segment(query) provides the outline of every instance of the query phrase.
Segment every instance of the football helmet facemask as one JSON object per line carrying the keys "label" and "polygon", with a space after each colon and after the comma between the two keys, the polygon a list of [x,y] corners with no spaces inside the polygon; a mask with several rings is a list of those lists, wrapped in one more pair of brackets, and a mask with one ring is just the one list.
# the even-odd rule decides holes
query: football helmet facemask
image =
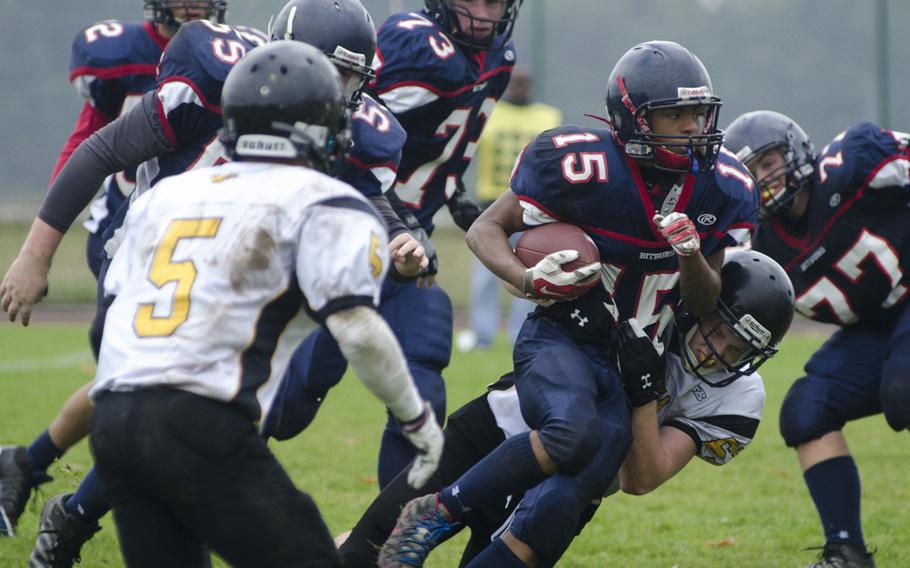
{"label": "football helmet facemask", "polygon": [[[765,361],[777,353],[782,339],[789,328],[794,314],[795,297],[791,281],[781,266],[768,256],[753,250],[742,250],[728,253],[721,271],[721,291],[716,310],[717,318],[710,318],[716,325],[705,325],[705,321],[694,317],[682,305],[676,320],[676,330],[686,370],[713,387],[723,387],[737,379],[755,372]],[[748,348],[736,361],[726,361],[712,342],[712,337],[717,337],[721,326],[727,326]],[[700,334],[711,355],[700,362],[689,346],[695,332]]]}
{"label": "football helmet facemask", "polygon": [[349,145],[348,119],[337,69],[317,47],[296,41],[273,41],[253,50],[231,69],[224,84],[222,95],[222,112],[225,125],[221,137],[234,160],[266,159],[294,161],[305,157],[313,168],[326,172],[333,172],[336,162]]}
{"label": "football helmet facemask", "polygon": [[359,0],[290,0],[269,24],[269,35],[271,40],[293,40],[305,42],[318,48],[332,61],[342,74],[344,93],[350,107],[355,109],[359,106],[363,89],[366,83],[376,76],[372,66],[376,48],[376,33],[372,19]]}
{"label": "football helmet facemask", "polygon": [[[718,113],[723,101],[714,95],[711,79],[703,64],[692,52],[677,43],[665,41],[650,41],[635,46],[622,56],[612,70],[606,94],[606,108],[614,134],[628,155],[658,169],[683,173],[711,170],[723,140],[723,132],[717,128]],[[705,112],[702,132],[693,136],[663,134],[653,131],[649,113],[655,110],[683,107],[703,107]]]}
{"label": "football helmet facemask", "polygon": [[[502,17],[497,20],[475,17],[465,8],[459,6],[452,0],[425,0],[425,10],[452,38],[455,42],[472,49],[484,50],[496,47],[502,47],[509,41],[523,0],[499,0],[504,6]],[[482,38],[475,38],[473,32],[479,23],[492,24],[493,30],[491,34]],[[459,22],[458,15],[466,18],[469,23],[467,29],[463,29]]]}
{"label": "football helmet facemask", "polygon": [[[772,111],[753,111],[740,116],[731,123],[726,131],[724,143],[725,147],[736,155],[749,168],[768,151],[778,150],[784,159],[784,171],[774,171],[757,180],[761,195],[760,216],[763,220],[787,209],[797,195],[809,186],[814,177],[817,155],[813,144],[803,129],[794,121],[785,115]],[[785,172],[786,180],[783,188],[772,188],[773,183]]]}
{"label": "football helmet facemask", "polygon": [[173,12],[173,8],[183,8],[192,13],[197,11],[202,14],[201,19],[207,19],[219,23],[224,22],[228,2],[224,0],[144,0],[144,11],[146,20],[163,24],[176,30],[185,21],[182,17],[176,18]]}

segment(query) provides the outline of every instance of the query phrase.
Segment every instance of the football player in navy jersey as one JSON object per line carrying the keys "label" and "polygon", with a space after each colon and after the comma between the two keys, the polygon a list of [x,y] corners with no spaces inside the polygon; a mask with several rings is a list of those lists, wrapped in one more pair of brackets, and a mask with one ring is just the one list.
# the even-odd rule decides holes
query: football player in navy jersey
{"label": "football player in navy jersey", "polygon": [[[394,191],[400,202],[398,211],[409,227],[433,235],[433,216],[446,204],[456,223],[465,231],[481,212],[479,206],[468,198],[462,180],[488,116],[506,88],[515,60],[515,50],[510,38],[523,0],[426,0],[424,11],[392,14],[378,30],[376,76],[369,87],[401,122],[407,134]],[[402,343],[422,395],[432,401],[438,417],[445,416],[445,387],[441,373],[449,363],[452,341],[452,306],[446,293],[433,283],[436,263],[419,283],[389,283],[383,297],[383,308]],[[408,462],[414,453],[391,418],[383,436],[379,467],[379,484],[384,487]]]}
{"label": "football player in navy jersey", "polygon": [[[634,317],[657,345],[682,298],[695,317],[704,317],[716,308],[725,248],[746,241],[757,218],[758,202],[751,175],[733,155],[721,149],[722,135],[715,123],[721,102],[714,94],[710,77],[698,58],[687,49],[673,42],[653,41],[637,45],[620,58],[609,78],[605,103],[611,129],[563,127],[543,132],[519,156],[509,190],[488,208],[467,233],[470,249],[513,290],[551,306],[539,308],[526,319],[513,351],[515,382],[523,416],[532,430],[510,438],[460,478],[437,493],[415,501],[403,511],[394,535],[380,553],[380,565],[420,565],[431,549],[455,528],[462,513],[473,506],[539,485],[534,502],[519,510],[509,530],[484,552],[486,565],[520,566],[557,555],[558,539],[536,539],[531,535],[549,533],[552,526],[576,526],[582,509],[568,505],[603,496],[631,445],[630,410],[618,370],[608,356],[614,324]],[[598,246],[601,262],[565,272],[560,266],[577,258],[577,251],[556,251],[531,268],[525,267],[513,252],[507,237],[515,232],[556,220],[581,226]],[[574,301],[592,286],[592,278],[600,279],[593,291]],[[582,317],[587,310],[601,315],[595,319]],[[700,352],[696,364],[704,362],[710,355]]]}
{"label": "football player in navy jersey", "polygon": [[[228,2],[221,0],[195,1],[144,0],[145,23],[110,20],[99,22],[81,31],[74,40],[70,58],[70,80],[77,91],[86,101],[73,131],[64,146],[51,176],[52,182],[71,154],[84,139],[131,108],[143,94],[155,88],[157,67],[163,51],[182,23],[196,19],[208,19],[215,22],[223,21]],[[105,179],[102,195],[92,204],[90,218],[83,224],[89,231],[86,251],[89,268],[97,278],[101,262],[101,236],[112,215],[131,192],[135,181],[135,168],[131,168]]]}
{"label": "football player in navy jersey", "polygon": [[841,326],[806,363],[804,376],[791,385],[780,413],[780,429],[786,444],[796,449],[805,480],[820,517],[826,541],[816,567],[871,567],[875,564],[865,545],[860,512],[861,489],[859,473],[842,430],[847,422],[883,412],[888,424],[897,431],[910,427],[910,323],[907,298],[910,287],[910,213],[910,135],[863,122],[839,134],[817,154],[808,136],[794,120],[775,111],[757,111],[743,114],[730,125],[725,144],[743,160],[758,180],[763,222],[753,238],[752,247],[776,259],[787,269],[796,290],[798,311],[811,319]]}
{"label": "football player in navy jersey", "polygon": [[[610,491],[621,488],[625,493],[639,495],[651,492],[684,468],[694,456],[714,465],[726,465],[752,442],[761,419],[766,394],[757,368],[776,353],[793,317],[794,293],[785,271],[775,262],[757,251],[739,251],[726,255],[721,275],[722,288],[717,310],[705,318],[694,318],[683,309],[664,331],[666,349],[661,355],[633,319],[620,324],[616,357],[633,410],[633,444]],[[446,442],[440,466],[423,490],[443,488],[508,437],[527,432],[510,372],[488,388],[486,393],[449,415],[445,432]],[[376,544],[388,539],[403,505],[423,493],[410,487],[402,474],[377,496],[339,549],[345,566],[375,566],[377,559]],[[466,566],[485,547],[522,500],[522,495],[511,495],[505,499],[483,504],[464,516],[464,523],[472,533],[459,565]],[[565,545],[583,528],[553,524],[545,538],[559,540]],[[693,364],[699,350],[713,353],[710,366]],[[591,500],[579,524],[588,523],[601,501]],[[548,567],[559,559],[550,557],[537,565]],[[746,321],[759,323],[760,327],[740,325]],[[753,336],[750,330],[766,330]],[[528,496],[533,503],[534,489]]]}
{"label": "football player in navy jersey", "polygon": [[[227,4],[224,0],[194,1],[145,0],[145,22],[106,20],[89,26],[75,36],[70,57],[70,80],[76,90],[86,101],[73,129],[60,154],[51,176],[51,185],[78,145],[93,133],[133,107],[144,94],[156,87],[156,72],[163,50],[182,24],[192,20],[203,19],[219,22],[223,20]],[[13,534],[15,525],[28,492],[26,486],[50,480],[45,471],[51,463],[82,438],[87,430],[90,408],[85,402],[88,384],[66,401],[57,419],[25,449],[36,475],[31,481],[21,478],[15,481],[19,467],[13,454],[23,451],[15,447],[0,449],[0,507],[6,514],[0,516],[0,535]],[[113,213],[132,191],[135,177],[135,166],[110,176],[100,184],[104,193],[92,204],[90,217],[84,224],[89,230],[86,249],[89,268],[97,278],[101,262],[102,234]]]}

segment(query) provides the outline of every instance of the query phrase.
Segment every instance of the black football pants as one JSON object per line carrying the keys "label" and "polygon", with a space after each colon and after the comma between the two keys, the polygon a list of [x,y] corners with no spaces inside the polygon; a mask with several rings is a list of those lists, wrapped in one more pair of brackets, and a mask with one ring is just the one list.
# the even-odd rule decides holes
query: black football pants
{"label": "black football pants", "polygon": [[130,393],[106,393],[97,401],[91,428],[91,445],[104,495],[112,506],[124,559],[128,567],[207,567],[208,548],[236,567],[339,567],[340,562],[331,537],[312,498],[297,490],[248,417],[222,402],[163,387]]}

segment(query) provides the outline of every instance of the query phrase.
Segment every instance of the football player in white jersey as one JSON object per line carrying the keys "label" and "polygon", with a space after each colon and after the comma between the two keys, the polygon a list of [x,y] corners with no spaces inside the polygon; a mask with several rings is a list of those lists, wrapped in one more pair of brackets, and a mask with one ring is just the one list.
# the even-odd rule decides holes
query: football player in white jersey
{"label": "football player in white jersey", "polygon": [[[788,277],[779,265],[766,256],[751,250],[728,253],[721,272],[722,288],[717,310],[700,320],[682,312],[662,339],[667,351],[660,353],[632,319],[617,327],[619,349],[617,355],[632,411],[633,442],[612,489],[638,495],[650,492],[671,478],[696,456],[713,465],[725,465],[752,441],[760,420],[765,400],[764,384],[755,369],[776,352],[793,316],[794,295]],[[388,539],[403,505],[429,488],[449,485],[505,438],[530,430],[522,416],[517,394],[509,373],[481,396],[450,415],[445,432],[447,441],[440,467],[422,491],[412,490],[401,475],[376,498],[340,549],[345,565],[368,566],[377,563],[376,544]],[[473,531],[461,563],[472,567],[475,555],[493,553],[500,539],[491,540],[491,535],[506,534],[511,527],[510,513],[540,519],[549,528],[528,539],[531,550],[544,538],[551,541],[543,548],[563,551],[596,511],[602,496],[584,493],[585,473],[573,478],[565,476],[560,486],[541,484],[522,496],[507,496],[473,510],[460,520]],[[403,542],[420,534],[397,528],[389,541]],[[512,566],[497,556],[495,564],[486,556],[476,558],[477,565]],[[554,564],[559,557],[536,558],[540,567]],[[533,558],[527,557],[514,566],[532,565]],[[399,566],[393,560],[380,566]]]}
{"label": "football player in white jersey", "polygon": [[235,566],[339,566],[340,560],[313,499],[296,489],[255,428],[268,411],[295,343],[284,331],[302,307],[332,333],[360,380],[401,420],[404,432],[419,451],[409,482],[418,487],[434,472],[442,450],[442,434],[428,405],[419,396],[394,335],[375,310],[388,262],[386,230],[376,210],[353,188],[324,174],[347,146],[347,121],[339,74],[322,52],[302,42],[276,41],[252,52],[230,72],[223,90],[224,142],[237,161],[168,178],[135,201],[124,223],[130,228],[105,277],[105,292],[116,296],[107,318],[92,397],[96,405],[90,438],[102,489],[112,506],[125,562],[131,566],[207,566],[210,549]]}

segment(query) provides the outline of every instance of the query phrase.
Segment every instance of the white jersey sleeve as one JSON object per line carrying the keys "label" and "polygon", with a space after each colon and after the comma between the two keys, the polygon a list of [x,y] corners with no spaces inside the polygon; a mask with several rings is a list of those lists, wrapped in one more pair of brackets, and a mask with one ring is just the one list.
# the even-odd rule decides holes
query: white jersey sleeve
{"label": "white jersey sleeve", "polygon": [[297,254],[297,278],[308,305],[315,318],[321,322],[333,312],[358,305],[378,306],[382,282],[389,266],[388,243],[385,229],[378,215],[366,201],[346,196],[331,198],[310,206],[306,211]]}
{"label": "white jersey sleeve", "polygon": [[677,428],[691,437],[696,445],[696,455],[703,460],[716,465],[726,464],[749,444],[754,437],[761,419],[765,401],[765,393],[761,377],[756,373],[740,378],[725,387],[713,387],[684,371],[681,358],[669,352],[667,359],[667,392],[658,402],[658,414],[661,425]]}

